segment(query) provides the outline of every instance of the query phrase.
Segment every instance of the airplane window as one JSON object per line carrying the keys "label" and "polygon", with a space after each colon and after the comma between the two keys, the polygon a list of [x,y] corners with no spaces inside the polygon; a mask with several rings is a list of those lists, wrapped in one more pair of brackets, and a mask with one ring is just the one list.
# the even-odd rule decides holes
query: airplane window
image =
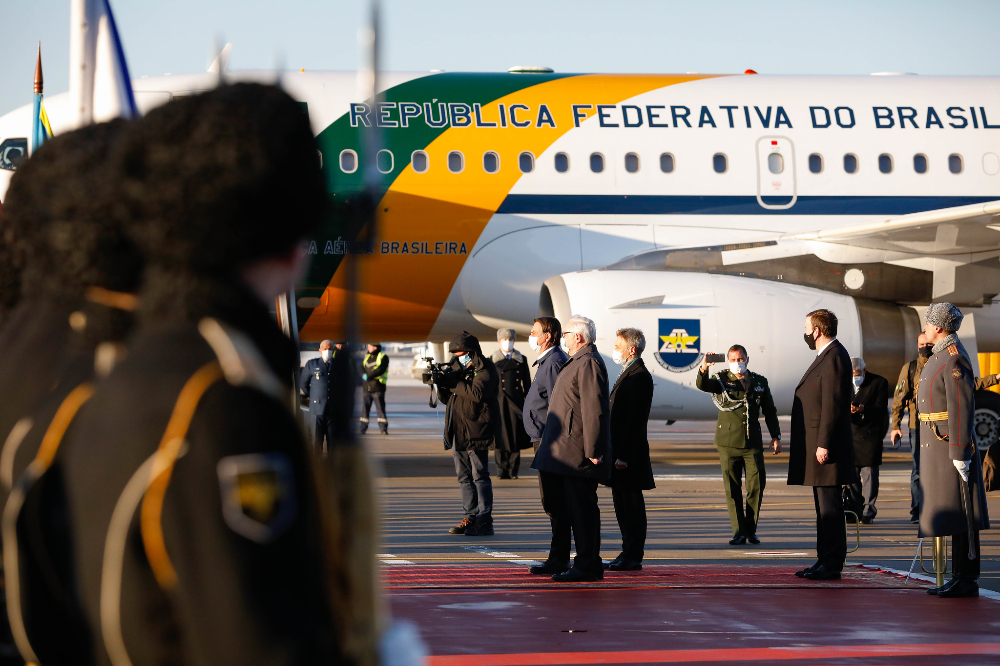
{"label": "airplane window", "polygon": [[628,153],[625,157],[625,165],[626,171],[630,173],[634,173],[638,172],[639,168],[639,158],[637,154],[633,153]]}
{"label": "airplane window", "polygon": [[667,173],[671,173],[674,169],[674,155],[667,153],[663,153],[660,157],[660,167],[662,172]]}
{"label": "airplane window", "polygon": [[464,169],[464,155],[459,151],[450,151],[447,160],[449,170],[453,173],[461,173]]}
{"label": "airplane window", "polygon": [[356,172],[358,160],[355,151],[349,149],[341,150],[340,157],[340,168],[345,173],[352,173]]}
{"label": "airplane window", "polygon": [[809,156],[808,160],[809,172],[816,174],[823,172],[823,160],[821,155],[813,153]]}
{"label": "airplane window", "polygon": [[391,151],[383,149],[376,154],[376,166],[379,172],[385,174],[392,172],[394,165],[394,157]]}
{"label": "airplane window", "polygon": [[961,156],[957,154],[951,154],[948,159],[949,168],[950,172],[954,174],[960,174],[963,170],[963,161]]}
{"label": "airplane window", "polygon": [[530,173],[534,167],[534,156],[529,152],[522,152],[519,156],[519,168],[522,173]]}
{"label": "airplane window", "polygon": [[556,171],[560,173],[564,173],[568,171],[569,167],[569,159],[567,153],[559,153],[555,155],[555,167]]}
{"label": "airplane window", "polygon": [[14,171],[16,170],[27,156],[28,150],[28,142],[26,138],[11,138],[4,141],[0,146],[0,169]]}
{"label": "airplane window", "polygon": [[878,159],[879,169],[881,173],[886,174],[891,173],[893,169],[893,164],[892,157],[888,154],[881,154]]}
{"label": "airplane window", "polygon": [[856,156],[852,154],[846,154],[844,157],[844,169],[846,173],[852,174],[857,172],[858,168],[858,161]]}
{"label": "airplane window", "polygon": [[413,152],[411,156],[411,165],[415,173],[424,173],[428,170],[429,164],[429,158],[426,152],[417,150]]}
{"label": "airplane window", "polygon": [[919,154],[915,154],[913,160],[915,173],[922,174],[927,172],[927,159],[925,155]]}
{"label": "airplane window", "polygon": [[768,157],[768,168],[771,173],[776,174],[781,174],[784,168],[782,155],[776,153],[771,153]]}
{"label": "airplane window", "polygon": [[723,153],[719,153],[714,155],[713,160],[713,167],[716,173],[722,173],[726,172],[727,168],[727,158]]}
{"label": "airplane window", "polygon": [[499,155],[496,153],[491,151],[485,153],[483,156],[483,168],[488,173],[496,173],[499,169]]}
{"label": "airplane window", "polygon": [[601,173],[604,169],[604,158],[601,154],[597,153],[593,153],[590,157],[590,167],[593,173]]}

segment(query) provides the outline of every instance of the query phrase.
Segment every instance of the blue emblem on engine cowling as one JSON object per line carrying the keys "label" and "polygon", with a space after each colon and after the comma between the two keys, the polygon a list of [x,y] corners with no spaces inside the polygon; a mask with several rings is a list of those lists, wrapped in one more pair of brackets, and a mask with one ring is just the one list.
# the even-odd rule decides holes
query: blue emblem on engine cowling
{"label": "blue emblem on engine cowling", "polygon": [[674,372],[685,372],[694,368],[700,364],[703,356],[700,350],[701,342],[700,320],[694,319],[659,319],[659,345],[655,357],[658,363],[667,370]]}

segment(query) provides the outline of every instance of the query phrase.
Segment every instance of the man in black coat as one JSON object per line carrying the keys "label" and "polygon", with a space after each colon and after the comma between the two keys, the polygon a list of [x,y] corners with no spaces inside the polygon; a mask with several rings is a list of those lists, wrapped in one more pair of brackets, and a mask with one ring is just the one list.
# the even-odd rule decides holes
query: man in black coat
{"label": "man in black coat", "polygon": [[879,467],[882,462],[882,451],[883,441],[889,426],[889,413],[887,408],[889,397],[888,381],[883,377],[867,371],[863,358],[851,358],[854,384],[854,395],[851,406],[855,463],[858,479],[846,488],[848,508],[865,524],[872,523],[877,512],[875,505],[879,487]]}
{"label": "man in black coat", "polygon": [[470,536],[488,536],[494,534],[492,513],[493,495],[488,465],[488,452],[499,428],[499,407],[498,402],[499,380],[496,368],[491,360],[483,355],[478,339],[464,330],[451,341],[448,349],[454,356],[450,365],[450,372],[445,373],[436,380],[440,400],[446,404],[444,439],[446,449],[452,450],[458,480],[462,493],[465,516],[461,523],[450,529],[449,533]]}
{"label": "man in black coat", "polygon": [[838,319],[831,311],[820,309],[806,315],[804,339],[809,348],[817,351],[817,357],[806,371],[795,390],[791,427],[788,485],[812,485],[817,519],[817,562],[807,569],[797,572],[797,576],[816,580],[839,579],[846,557],[846,539],[842,487],[855,481],[856,473],[854,462],[850,404],[853,393],[851,362],[848,352],[836,338]]}
{"label": "man in black coat", "polygon": [[641,569],[647,532],[647,522],[643,491],[653,489],[655,485],[651,465],[647,435],[647,426],[654,388],[652,378],[640,357],[645,347],[645,339],[642,331],[634,328],[622,328],[617,331],[613,360],[623,368],[610,393],[610,424],[611,444],[614,460],[610,483],[616,515],[622,536],[622,552],[606,567],[613,571],[629,571]]}
{"label": "man in black coat", "polygon": [[348,353],[341,344],[335,345],[330,339],[320,342],[320,357],[308,360],[299,374],[299,392],[308,398],[309,413],[313,422],[308,424],[313,435],[316,454],[321,454],[349,436],[349,423],[353,410],[354,385]]}
{"label": "man in black coat", "polygon": [[497,369],[500,379],[499,403],[500,407],[500,432],[495,445],[495,457],[499,479],[517,479],[520,465],[520,450],[530,448],[531,444],[523,424],[523,410],[525,398],[531,385],[530,373],[525,357],[514,348],[515,333],[513,329],[498,329],[497,335],[500,348],[490,357]]}
{"label": "man in black coat", "polygon": [[[609,393],[606,367],[595,345],[596,329],[593,321],[585,317],[573,316],[567,323],[564,339],[571,356],[559,372],[549,403],[546,422],[541,443],[531,466],[539,472],[540,482],[550,511],[559,518],[552,521],[554,525],[568,523],[575,539],[577,554],[570,570],[552,575],[553,580],[560,582],[594,581],[603,578],[603,566],[600,554],[600,514],[597,495],[598,482],[609,479],[611,458]],[[567,540],[559,546],[565,551],[550,555],[552,562],[569,561],[569,544]]]}

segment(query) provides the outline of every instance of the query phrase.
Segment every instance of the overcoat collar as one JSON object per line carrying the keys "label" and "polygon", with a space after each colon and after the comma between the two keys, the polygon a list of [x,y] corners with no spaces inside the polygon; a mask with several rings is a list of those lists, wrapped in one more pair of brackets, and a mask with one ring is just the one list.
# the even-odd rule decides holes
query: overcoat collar
{"label": "overcoat collar", "polygon": [[870,372],[866,372],[862,384],[852,398],[852,404],[860,404],[864,402],[867,397],[873,383]]}
{"label": "overcoat collar", "polygon": [[626,368],[622,371],[616,380],[611,392],[613,394],[622,380],[626,377],[639,371],[640,368],[645,369],[644,361],[640,358],[637,358]]}
{"label": "overcoat collar", "polygon": [[817,356],[801,378],[796,388],[800,387],[815,368],[819,365],[822,360],[834,350],[838,349],[842,346],[838,339],[834,339],[831,343],[829,343],[823,351],[819,354]]}

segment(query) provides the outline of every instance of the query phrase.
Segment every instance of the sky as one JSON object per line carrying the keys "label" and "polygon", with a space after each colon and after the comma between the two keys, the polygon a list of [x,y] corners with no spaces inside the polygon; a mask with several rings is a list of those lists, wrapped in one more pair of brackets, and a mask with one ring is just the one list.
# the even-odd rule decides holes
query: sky
{"label": "sky", "polygon": [[[944,75],[1000,75],[996,31],[1000,24],[1000,3],[993,0],[846,0],[830,1],[808,0],[505,0],[491,3],[450,0],[381,0],[381,39],[384,70],[504,71],[514,65],[545,65],[559,72],[676,72],[731,73],[750,69],[769,74],[867,74],[881,70]],[[205,71],[215,43],[233,42],[229,69],[354,70],[358,64],[357,30],[368,20],[368,3],[358,0],[111,0],[132,77]],[[41,40],[47,95],[68,90],[69,0],[0,0],[0,20],[4,44],[0,80],[0,115],[30,102],[37,44]]]}

